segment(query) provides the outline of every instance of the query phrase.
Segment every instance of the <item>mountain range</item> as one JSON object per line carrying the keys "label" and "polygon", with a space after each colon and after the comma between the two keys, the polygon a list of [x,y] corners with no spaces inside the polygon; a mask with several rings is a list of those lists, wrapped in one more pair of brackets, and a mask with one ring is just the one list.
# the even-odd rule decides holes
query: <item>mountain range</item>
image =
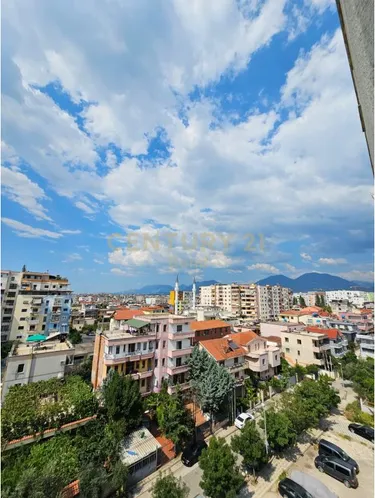
{"label": "mountain range", "polygon": [[290,288],[295,292],[319,291],[340,290],[356,290],[373,291],[373,285],[369,282],[357,282],[349,281],[340,277],[328,274],[312,272],[304,274],[294,279],[292,279],[283,275],[273,275],[261,280],[257,282],[260,285],[279,285]]}
{"label": "mountain range", "polygon": [[[304,292],[318,290],[322,291],[335,290],[348,290],[352,289],[373,292],[373,285],[369,282],[355,282],[344,279],[340,277],[328,274],[312,272],[304,274],[294,279],[288,277],[283,275],[273,275],[258,281],[257,284],[262,285],[279,285],[290,288],[295,292]],[[161,284],[155,284],[153,285],[147,285],[138,289],[130,289],[122,293],[126,294],[167,294],[172,290],[174,290],[174,286]],[[206,281],[196,282],[197,289],[202,286],[212,285],[218,283],[216,280],[208,280]],[[192,290],[192,284],[188,285],[180,284],[179,289],[182,291],[188,291]]]}

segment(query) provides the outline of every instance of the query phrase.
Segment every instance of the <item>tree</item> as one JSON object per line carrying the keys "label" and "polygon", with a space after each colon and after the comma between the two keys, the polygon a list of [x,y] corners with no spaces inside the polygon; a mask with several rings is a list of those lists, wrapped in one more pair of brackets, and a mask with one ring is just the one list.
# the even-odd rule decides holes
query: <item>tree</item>
{"label": "tree", "polygon": [[83,498],[100,498],[103,496],[104,492],[109,486],[109,476],[103,467],[97,467],[92,464],[87,465],[89,466],[83,467],[78,477],[80,490],[79,496]]}
{"label": "tree", "polygon": [[203,451],[199,461],[199,465],[203,472],[202,478],[200,485],[206,496],[210,498],[227,498],[236,496],[243,484],[243,479],[236,464],[236,460],[234,455],[230,448],[223,438],[211,437],[208,448]]}
{"label": "tree", "polygon": [[312,364],[306,366],[306,373],[312,375],[318,375],[318,373],[320,369],[318,365]]}
{"label": "tree", "polygon": [[82,343],[82,338],[81,333],[77,330],[73,328],[71,328],[68,337],[69,341],[74,345],[77,344]]}
{"label": "tree", "polygon": [[310,415],[315,421],[314,425],[319,422],[320,418],[329,414],[331,409],[338,406],[340,398],[335,390],[331,386],[331,379],[325,376],[321,376],[316,382],[308,379],[303,381],[295,388],[294,393],[296,398],[300,398]]}
{"label": "tree", "polygon": [[118,372],[112,370],[107,377],[103,384],[102,389],[105,413],[109,421],[115,421],[124,420],[126,425],[126,433],[130,433],[132,429],[138,426],[141,420],[143,411],[143,405],[141,396],[137,382],[130,376],[120,376]]}
{"label": "tree", "polygon": [[320,296],[321,295],[317,294],[315,296],[315,305],[319,307],[321,306],[321,301]]}
{"label": "tree", "polygon": [[247,423],[241,432],[233,437],[231,441],[231,446],[234,451],[242,455],[244,464],[247,467],[256,470],[263,464],[267,463],[268,459],[265,448],[265,442],[263,441],[254,421]]}
{"label": "tree", "polygon": [[6,497],[8,496],[14,498],[58,498],[62,495],[60,493],[64,485],[64,481],[60,474],[56,472],[56,468],[48,465],[42,471],[32,468],[25,469],[20,478],[15,489],[11,491],[5,487],[5,494],[4,492],[4,488],[2,488],[2,496]]}
{"label": "tree", "polygon": [[182,398],[180,394],[179,394],[169,396],[157,407],[156,412],[158,424],[160,428],[167,438],[173,441],[176,447],[191,438],[194,428],[194,421],[190,412],[185,407]]}
{"label": "tree", "polygon": [[280,404],[281,410],[288,418],[291,422],[293,427],[297,434],[301,433],[305,430],[316,425],[319,420],[316,417],[314,413],[309,408],[301,397],[295,395],[294,392],[286,392],[282,394],[280,400]]}
{"label": "tree", "polygon": [[1,342],[1,360],[4,360],[9,354],[13,345],[14,341],[3,341],[5,342]]}
{"label": "tree", "polygon": [[112,487],[116,490],[116,496],[122,497],[126,496],[126,492],[128,479],[128,469],[126,465],[122,463],[122,462],[119,458],[115,463],[112,468],[111,477],[111,483]]}
{"label": "tree", "polygon": [[[277,452],[279,452],[295,443],[296,441],[297,434],[292,422],[288,417],[286,413],[282,411],[277,412],[272,409],[266,410],[266,426],[268,443],[270,448]],[[265,428],[264,419],[261,423],[261,427]]]}
{"label": "tree", "polygon": [[212,361],[212,359],[209,355],[204,349],[200,349],[199,346],[195,346],[189,359],[188,362],[190,369],[190,378],[194,384],[194,382],[199,382],[206,374]]}
{"label": "tree", "polygon": [[301,296],[299,296],[299,304],[301,308],[307,307],[306,306],[306,304],[304,298]]}
{"label": "tree", "polygon": [[297,305],[298,303],[297,297],[293,297],[293,306]]}
{"label": "tree", "polygon": [[152,498],[187,498],[189,493],[189,489],[184,482],[180,479],[182,478],[178,479],[171,473],[164,475],[162,473],[158,475],[155,483],[152,488]]}
{"label": "tree", "polygon": [[26,265],[23,265],[22,268],[23,269],[20,271],[25,272],[27,271]]}

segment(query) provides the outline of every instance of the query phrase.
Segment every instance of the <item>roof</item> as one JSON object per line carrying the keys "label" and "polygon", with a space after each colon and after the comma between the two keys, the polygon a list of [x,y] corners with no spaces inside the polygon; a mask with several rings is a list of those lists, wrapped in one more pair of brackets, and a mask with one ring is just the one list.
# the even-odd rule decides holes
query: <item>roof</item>
{"label": "roof", "polygon": [[140,329],[144,327],[149,325],[149,323],[141,320],[133,319],[129,319],[131,320],[126,321],[126,325],[127,325],[133,328]]}
{"label": "roof", "polygon": [[309,326],[305,328],[307,331],[312,332],[320,333],[328,336],[329,339],[333,340],[337,340],[338,336],[342,336],[341,332],[337,329],[333,329],[322,328],[315,326]]}
{"label": "roof", "polygon": [[126,309],[122,309],[116,310],[114,317],[115,320],[129,320],[135,317],[135,316],[144,315],[143,311],[138,309],[134,309],[124,308]]}
{"label": "roof", "polygon": [[264,337],[267,341],[272,342],[276,342],[277,344],[281,344],[282,342],[281,338],[277,336],[266,336],[268,337]]}
{"label": "roof", "polygon": [[245,355],[247,352],[243,347],[236,342],[232,340],[232,335],[221,338],[205,340],[200,345],[205,348],[210,355],[217,361],[225,360],[231,358],[237,358]]}
{"label": "roof", "polygon": [[224,321],[215,319],[215,320],[194,321],[190,323],[190,328],[195,331],[205,330],[210,329],[217,328],[230,327],[230,324]]}
{"label": "roof", "polygon": [[312,313],[319,313],[322,311],[320,307],[310,306],[312,307],[307,307],[300,310],[286,310],[280,311],[280,315],[288,315],[299,316],[308,315]]}
{"label": "roof", "polygon": [[143,427],[133,432],[123,441],[121,451],[121,460],[125,465],[130,466],[142,460],[162,447],[161,445],[148,429]]}
{"label": "roof", "polygon": [[265,337],[260,337],[259,335],[254,332],[250,330],[246,331],[240,332],[233,334],[230,335],[231,339],[242,346],[246,345],[250,342],[255,339],[260,339],[264,341],[266,341]]}
{"label": "roof", "polygon": [[80,491],[79,484],[79,480],[75,480],[63,488],[62,493],[61,491],[62,498],[72,498],[79,495]]}

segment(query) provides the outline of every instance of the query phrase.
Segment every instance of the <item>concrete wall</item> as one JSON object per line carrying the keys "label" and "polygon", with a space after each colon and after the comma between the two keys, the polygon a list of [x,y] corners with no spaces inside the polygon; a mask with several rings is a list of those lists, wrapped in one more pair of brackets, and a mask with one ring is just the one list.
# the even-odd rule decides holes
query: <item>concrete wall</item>
{"label": "concrete wall", "polygon": [[359,106],[359,112],[363,130],[365,133],[370,155],[372,166],[374,168],[374,83],[374,0],[336,0],[345,43]]}

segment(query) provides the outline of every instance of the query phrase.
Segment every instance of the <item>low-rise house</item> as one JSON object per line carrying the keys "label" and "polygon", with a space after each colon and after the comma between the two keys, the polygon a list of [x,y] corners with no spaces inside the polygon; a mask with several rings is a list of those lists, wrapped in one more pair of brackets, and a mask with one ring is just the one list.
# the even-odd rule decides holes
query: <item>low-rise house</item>
{"label": "low-rise house", "polygon": [[226,368],[233,377],[239,381],[243,381],[245,377],[245,372],[247,369],[247,363],[245,360],[247,350],[239,345],[229,337],[224,338],[220,338],[203,341],[199,345],[200,349],[204,350],[220,365]]}
{"label": "low-rise house", "polygon": [[366,358],[368,357],[373,358],[375,357],[374,352],[375,347],[374,344],[374,334],[358,334],[356,338],[360,348],[360,354],[361,358]]}
{"label": "low-rise house", "polygon": [[321,308],[312,306],[308,307],[298,310],[289,310],[281,311],[279,317],[279,321],[286,322],[294,324],[301,324],[301,323],[306,325],[313,314],[317,315],[321,312]]}
{"label": "low-rise house", "polygon": [[190,327],[194,332],[194,336],[192,340],[194,345],[202,341],[213,339],[221,338],[231,333],[231,328],[229,324],[221,320],[214,320],[194,321],[190,323]]}
{"label": "low-rise house", "polygon": [[330,350],[332,357],[339,358],[343,356],[347,353],[348,349],[348,340],[344,336],[342,332],[336,329],[331,329],[316,327],[306,327],[307,332],[314,332],[321,333],[328,337],[330,346]]}
{"label": "low-rise house", "polygon": [[121,446],[121,460],[123,464],[125,464],[129,472],[129,484],[133,485],[157,470],[159,453],[161,445],[153,435],[149,431],[147,428],[143,427],[131,433],[124,441]]}
{"label": "low-rise house", "polygon": [[54,377],[63,378],[68,367],[74,363],[74,357],[75,349],[72,344],[68,341],[45,340],[44,336],[31,336],[27,343],[19,343],[14,344],[8,358],[3,380],[2,393],[2,400],[5,397],[10,387],[16,385],[26,384],[43,380],[47,380]]}

